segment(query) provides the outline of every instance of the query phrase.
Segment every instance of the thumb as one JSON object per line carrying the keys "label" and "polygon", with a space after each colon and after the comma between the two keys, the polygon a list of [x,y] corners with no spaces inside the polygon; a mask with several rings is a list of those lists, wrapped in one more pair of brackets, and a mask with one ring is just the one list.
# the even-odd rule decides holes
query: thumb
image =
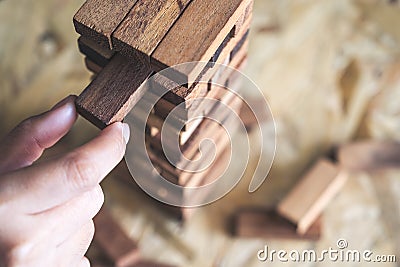
{"label": "thumb", "polygon": [[76,120],[77,116],[74,103],[76,96],[69,96],[58,103],[49,111],[37,116],[32,117],[24,121],[9,133],[3,140],[0,145],[0,151],[3,151],[0,155],[0,173],[8,172],[31,165],[35,161],[40,157],[45,149],[51,147],[61,139],[70,129]]}

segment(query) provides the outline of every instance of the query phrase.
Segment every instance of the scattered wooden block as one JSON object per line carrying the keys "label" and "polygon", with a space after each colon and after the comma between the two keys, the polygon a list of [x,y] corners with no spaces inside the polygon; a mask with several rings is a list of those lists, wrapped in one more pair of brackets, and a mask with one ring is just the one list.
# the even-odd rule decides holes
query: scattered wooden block
{"label": "scattered wooden block", "polygon": [[143,0],[139,0],[118,27],[112,37],[115,48],[125,55],[137,59],[141,60],[146,63],[150,64],[150,57],[153,52],[189,3],[190,3],[190,0],[182,0],[178,1],[174,0],[161,0],[155,1]]}
{"label": "scattered wooden block", "polygon": [[279,204],[277,210],[279,214],[297,225],[297,232],[300,234],[305,234],[321,213],[326,206],[346,182],[348,176],[346,172],[342,170],[331,162],[325,159],[321,159],[305,175],[299,182]]}
{"label": "scattered wooden block", "polygon": [[114,266],[119,267],[127,267],[132,265],[138,262],[139,258],[139,251],[136,244],[133,240],[129,238],[105,208],[104,207],[94,219],[96,230],[94,240],[101,248],[110,260],[112,261]]}
{"label": "scattered wooden block", "polygon": [[317,218],[314,222],[304,234],[299,234],[296,230],[296,225],[279,215],[274,209],[256,208],[249,208],[237,211],[234,215],[232,221],[233,233],[235,236],[247,238],[266,238],[289,239],[312,240],[318,240],[321,235],[321,217]]}
{"label": "scattered wooden block", "polygon": [[344,145],[338,148],[338,160],[341,166],[352,171],[371,171],[388,168],[400,168],[400,143],[388,141],[377,141],[370,140],[366,141],[361,141]]}
{"label": "scattered wooden block", "polygon": [[94,41],[100,45],[112,49],[111,35],[126,16],[138,0],[87,0],[81,7],[75,15],[73,19],[76,32]]}
{"label": "scattered wooden block", "polygon": [[143,95],[147,89],[142,86],[143,82],[149,77],[152,72],[149,68],[143,65],[139,62],[133,63],[117,54],[112,58],[110,62],[91,83],[76,100],[77,109],[80,114],[99,128],[103,128],[117,121],[122,121],[127,114]]}
{"label": "scattered wooden block", "polygon": [[[200,61],[207,62],[211,59],[215,52],[243,13],[251,0],[233,0],[225,1],[203,0],[193,0],[178,19],[158,46],[152,55],[151,61],[156,70],[186,62]],[[193,68],[182,75],[182,78],[188,81],[192,81],[196,79],[203,70],[204,65],[200,64],[199,66]],[[195,30],[190,26],[197,27]],[[193,38],[198,35],[200,38]]]}

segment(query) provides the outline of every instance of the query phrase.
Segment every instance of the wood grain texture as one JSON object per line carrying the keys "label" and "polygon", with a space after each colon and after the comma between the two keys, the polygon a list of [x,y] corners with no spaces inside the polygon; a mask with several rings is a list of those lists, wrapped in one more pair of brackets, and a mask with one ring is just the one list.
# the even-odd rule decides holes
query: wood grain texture
{"label": "wood grain texture", "polygon": [[160,0],[156,1],[142,0],[138,0],[137,4],[132,9],[113,34],[112,38],[114,47],[125,55],[135,58],[139,58],[145,62],[150,63],[150,56],[186,7],[190,2],[190,0]]}
{"label": "wood grain texture", "polygon": [[296,233],[296,225],[281,216],[273,209],[257,208],[249,208],[237,211],[233,216],[232,225],[233,235],[244,238],[261,238],[284,239],[307,240],[318,240],[321,235],[321,223],[322,219],[321,217],[317,218],[307,231],[303,234]]}
{"label": "wood grain texture", "polygon": [[[204,106],[198,101],[191,101],[198,97],[204,97],[204,93],[207,98],[214,99],[213,92],[209,92],[213,86],[209,83],[205,89],[204,84],[194,84],[194,89],[189,90],[185,87],[174,87],[169,84],[170,80],[165,77],[165,81],[160,81],[168,88],[176,88],[169,93],[175,96],[175,101],[171,101],[171,97],[162,99],[155,107],[155,113],[162,118],[164,118],[179,104],[183,103],[175,113],[179,120],[186,121],[200,114],[207,114],[211,107]],[[229,59],[229,62],[225,62],[232,68],[237,69],[241,67],[244,59],[247,55],[248,43],[248,30],[251,20],[251,15],[246,22],[246,26],[242,27],[242,31],[233,38],[230,38],[228,43],[224,47],[220,53],[220,55],[216,60],[217,63],[221,64],[225,63],[223,59]],[[225,73],[220,73],[220,68],[215,67],[208,70],[203,74],[206,76],[201,79],[210,79],[221,84],[225,84],[231,77],[232,69],[224,69]],[[196,105],[191,105],[192,103],[196,103]]]}
{"label": "wood grain texture", "polygon": [[76,100],[77,109],[80,114],[99,128],[103,128],[117,121],[122,121],[127,114],[143,95],[146,90],[142,84],[149,77],[152,72],[151,70],[139,62],[134,63],[117,54],[112,59],[109,63],[90,84]]}
{"label": "wood grain texture", "polygon": [[369,140],[365,141],[361,141],[344,145],[339,148],[338,153],[338,159],[341,166],[352,171],[371,171],[390,168],[400,168],[400,143],[388,141],[378,141]]}
{"label": "wood grain texture", "polygon": [[135,0],[87,0],[81,7],[74,16],[73,20],[76,31],[80,34],[93,40],[102,46],[111,48],[112,50],[111,39],[112,34],[123,20],[137,1]]}
{"label": "wood grain texture", "polygon": [[319,216],[323,210],[329,203],[346,182],[348,176],[346,172],[342,170],[327,159],[321,159],[314,165],[279,204],[277,210],[279,214],[297,225],[297,232],[303,234],[307,232],[309,228]]}
{"label": "wood grain texture", "polygon": [[96,232],[94,237],[94,241],[98,244],[107,256],[113,263],[114,266],[119,267],[127,267],[132,265],[138,262],[139,258],[139,251],[136,244],[133,240],[128,237],[122,229],[105,208],[104,207],[94,219],[95,224],[96,228]]}
{"label": "wood grain texture", "polygon": [[[251,0],[231,0],[225,1],[203,0],[193,0],[176,22],[154,52],[151,59],[155,68],[163,68],[186,62],[199,61],[208,62],[212,57],[225,38],[232,29],[239,18],[244,12],[250,1]],[[203,69],[203,67],[196,67],[183,74],[191,81],[197,78]]]}

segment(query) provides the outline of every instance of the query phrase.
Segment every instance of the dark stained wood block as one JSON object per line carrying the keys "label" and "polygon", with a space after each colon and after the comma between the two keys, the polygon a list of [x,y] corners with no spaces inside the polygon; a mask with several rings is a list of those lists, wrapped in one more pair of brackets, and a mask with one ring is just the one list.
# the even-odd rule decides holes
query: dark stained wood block
{"label": "dark stained wood block", "polygon": [[102,67],[105,67],[109,62],[115,52],[107,48],[105,48],[95,42],[87,37],[81,36],[78,40],[78,47],[81,53],[88,57],[89,59],[98,65]]}
{"label": "dark stained wood block", "polygon": [[84,60],[86,68],[93,73],[97,75],[99,73],[102,71],[103,67],[92,61],[90,58],[86,57],[85,58]]}
{"label": "dark stained wood block", "polygon": [[118,27],[112,36],[113,44],[115,48],[123,54],[150,64],[150,56],[189,3],[190,3],[190,0],[159,0],[155,1],[143,0],[138,0],[138,1]]}
{"label": "dark stained wood block", "polygon": [[122,121],[132,108],[141,98],[147,89],[141,86],[147,79],[151,75],[152,71],[147,67],[138,62],[131,62],[117,54],[113,57],[109,63],[90,84],[76,100],[77,109],[80,114],[101,129],[117,121]]}
{"label": "dark stained wood block", "polygon": [[[193,0],[185,10],[155,50],[151,58],[152,63],[156,69],[160,69],[186,62],[198,61],[207,62],[209,61],[232,29],[249,4],[251,0],[231,0],[225,1],[203,0]],[[181,78],[191,81],[196,79],[203,70],[203,66],[197,66],[183,74]]]}
{"label": "dark stained wood block", "polygon": [[86,0],[86,1],[77,12],[74,17],[73,20],[76,32],[94,41],[100,45],[112,49],[111,40],[111,36],[118,26],[123,20],[137,1],[135,0]]}

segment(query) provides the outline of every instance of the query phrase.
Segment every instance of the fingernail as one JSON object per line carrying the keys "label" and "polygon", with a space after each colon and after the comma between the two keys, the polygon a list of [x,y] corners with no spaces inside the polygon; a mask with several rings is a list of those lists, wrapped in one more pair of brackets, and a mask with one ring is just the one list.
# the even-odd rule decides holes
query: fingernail
{"label": "fingernail", "polygon": [[124,123],[122,125],[123,130],[123,134],[124,140],[126,144],[129,142],[130,136],[130,129],[128,124]]}
{"label": "fingernail", "polygon": [[56,104],[56,105],[51,108],[51,110],[55,110],[63,106],[67,103],[73,98],[75,98],[75,96],[71,95],[69,95],[69,96],[65,98]]}

